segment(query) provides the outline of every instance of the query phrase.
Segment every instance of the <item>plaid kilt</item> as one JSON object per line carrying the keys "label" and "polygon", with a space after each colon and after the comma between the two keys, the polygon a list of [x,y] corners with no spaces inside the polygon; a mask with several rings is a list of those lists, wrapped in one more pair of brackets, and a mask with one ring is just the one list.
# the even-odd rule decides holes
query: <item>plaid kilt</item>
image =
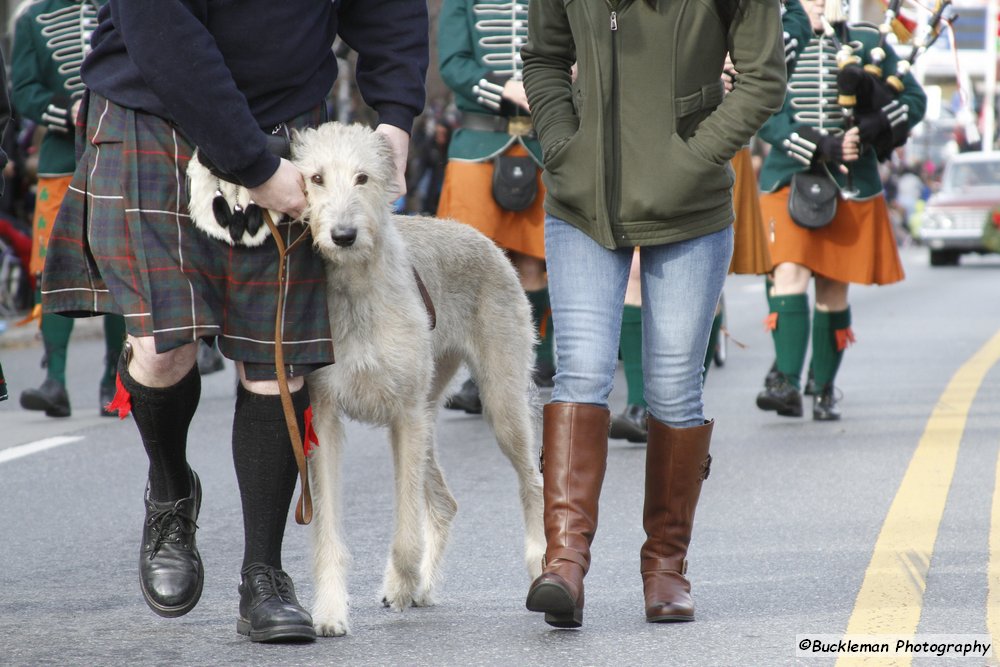
{"label": "plaid kilt", "polygon": [[[279,253],[271,237],[262,246],[249,248],[212,239],[195,227],[187,214],[186,167],[195,147],[171,124],[158,116],[124,108],[92,92],[81,115],[87,118],[86,126],[77,128],[83,151],[50,238],[42,285],[43,310],[79,317],[111,312],[123,314],[128,333],[137,337],[153,336],[159,353],[205,338],[218,337],[220,350],[226,357],[246,363],[247,376],[255,380],[274,379],[275,316],[277,308]],[[334,360],[325,295],[325,269],[306,238],[288,255],[282,335],[289,376],[303,375]],[[324,109],[320,107],[287,123],[290,127],[315,126],[324,120]],[[279,227],[287,244],[309,231],[304,224],[284,224]]]}

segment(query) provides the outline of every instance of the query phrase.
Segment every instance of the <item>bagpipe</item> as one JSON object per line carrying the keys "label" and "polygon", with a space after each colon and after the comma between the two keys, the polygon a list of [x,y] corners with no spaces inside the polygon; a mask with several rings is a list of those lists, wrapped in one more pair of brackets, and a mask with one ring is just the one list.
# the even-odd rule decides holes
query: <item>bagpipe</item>
{"label": "bagpipe", "polygon": [[[950,0],[937,0],[937,5],[926,21],[913,29],[906,22],[900,12],[903,0],[889,0],[882,22],[878,27],[879,35],[878,45],[869,51],[870,62],[864,64],[847,39],[847,26],[843,16],[823,19],[824,34],[832,40],[837,51],[837,73],[838,103],[843,109],[847,127],[857,126],[862,144],[871,145],[879,161],[887,160],[894,150],[906,142],[909,131],[907,106],[899,101],[898,96],[906,89],[904,79],[918,58],[925,53],[941,34],[943,28],[950,27],[958,17]],[[902,41],[912,38],[910,52],[906,58],[898,61],[893,71],[885,71],[887,37],[893,33]]]}

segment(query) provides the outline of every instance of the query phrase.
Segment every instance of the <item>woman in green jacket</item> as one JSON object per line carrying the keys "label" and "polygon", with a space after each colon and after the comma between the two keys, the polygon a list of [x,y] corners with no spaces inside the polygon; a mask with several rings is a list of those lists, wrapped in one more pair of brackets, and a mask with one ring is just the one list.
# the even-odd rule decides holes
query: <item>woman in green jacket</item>
{"label": "woman in green jacket", "polygon": [[[583,578],[590,565],[590,546],[597,524],[598,500],[606,466],[610,395],[615,369],[623,300],[633,248],[640,247],[645,395],[649,408],[644,525],[648,536],[640,555],[648,622],[693,620],[694,612],[685,560],[701,483],[709,474],[711,423],[703,417],[702,365],[713,317],[732,254],[732,171],[728,162],[767,118],[781,106],[786,80],[779,0],[671,0],[608,0],[604,3],[575,0],[533,0],[529,6],[529,42],[522,50],[525,87],[545,162],[546,257],[557,352],[557,370],[551,402],[544,407],[543,466],[547,547],[543,573],[528,590],[527,608],[545,613],[546,622],[559,628],[582,625]],[[720,78],[727,51],[740,76],[734,91],[724,97]]]}

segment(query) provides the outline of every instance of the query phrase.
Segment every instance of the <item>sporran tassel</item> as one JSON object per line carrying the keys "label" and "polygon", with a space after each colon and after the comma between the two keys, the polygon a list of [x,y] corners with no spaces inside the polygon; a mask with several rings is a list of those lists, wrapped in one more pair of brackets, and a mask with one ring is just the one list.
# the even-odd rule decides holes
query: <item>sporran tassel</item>
{"label": "sporran tassel", "polygon": [[232,220],[232,212],[221,190],[217,188],[213,196],[212,205],[213,214],[217,223],[224,228],[228,228]]}
{"label": "sporran tassel", "polygon": [[251,200],[245,210],[245,214],[247,230],[251,237],[255,235],[264,224],[263,213],[261,207]]}
{"label": "sporran tassel", "polygon": [[240,242],[247,227],[247,218],[243,208],[239,204],[235,204],[233,210],[232,218],[229,230],[231,237],[234,242]]}

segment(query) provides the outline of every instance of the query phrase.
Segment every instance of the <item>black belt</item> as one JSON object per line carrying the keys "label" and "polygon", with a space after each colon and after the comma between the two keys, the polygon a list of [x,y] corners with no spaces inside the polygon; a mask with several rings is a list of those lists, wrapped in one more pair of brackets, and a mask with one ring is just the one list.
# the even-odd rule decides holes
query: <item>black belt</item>
{"label": "black belt", "polygon": [[504,132],[513,136],[527,136],[534,137],[534,131],[530,116],[515,116],[511,117],[463,112],[461,116],[461,124],[464,129],[494,132]]}

